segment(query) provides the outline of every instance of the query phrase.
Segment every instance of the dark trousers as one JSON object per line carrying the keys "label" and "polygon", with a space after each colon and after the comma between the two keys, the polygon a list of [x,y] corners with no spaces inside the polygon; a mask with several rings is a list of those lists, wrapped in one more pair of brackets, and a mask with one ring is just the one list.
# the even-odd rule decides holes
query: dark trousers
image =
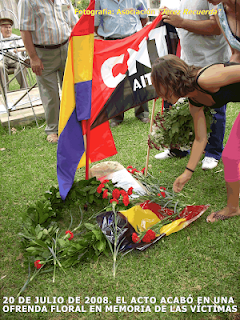
{"label": "dark trousers", "polygon": [[223,107],[215,109],[215,113],[216,112],[213,116],[213,122],[211,125],[211,130],[210,137],[206,146],[205,151],[206,151],[205,156],[214,158],[218,161],[221,157],[223,149],[223,141],[225,132],[226,116],[226,105],[223,106]]}
{"label": "dark trousers", "polygon": [[[134,110],[135,108],[135,116],[139,119],[143,118],[147,118],[149,117],[149,113],[148,104],[147,102],[143,104],[143,105],[135,107]],[[120,114],[114,118],[112,119],[115,121],[121,123],[123,121],[124,117],[124,113],[122,113]]]}

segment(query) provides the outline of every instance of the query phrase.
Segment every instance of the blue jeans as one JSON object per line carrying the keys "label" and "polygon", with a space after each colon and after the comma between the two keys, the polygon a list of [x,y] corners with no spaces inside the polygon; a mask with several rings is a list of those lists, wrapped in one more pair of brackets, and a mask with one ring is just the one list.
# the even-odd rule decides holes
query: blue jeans
{"label": "blue jeans", "polygon": [[213,109],[217,112],[213,115],[213,123],[211,124],[211,128],[212,132],[210,133],[210,137],[208,141],[207,145],[205,149],[205,156],[214,158],[218,161],[221,157],[223,149],[223,141],[225,132],[226,116],[226,105],[225,105],[220,108]]}

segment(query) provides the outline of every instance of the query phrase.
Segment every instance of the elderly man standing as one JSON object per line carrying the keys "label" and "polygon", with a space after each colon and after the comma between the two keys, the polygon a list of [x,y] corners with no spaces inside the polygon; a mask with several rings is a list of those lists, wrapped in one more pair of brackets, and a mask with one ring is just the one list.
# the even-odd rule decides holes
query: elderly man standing
{"label": "elderly man standing", "polygon": [[[16,40],[16,35],[13,35],[12,32],[13,20],[9,18],[0,18],[0,31],[1,29],[0,38],[0,75],[3,86],[5,82],[4,79],[4,74],[5,76],[6,84],[8,81],[8,73],[9,69],[14,69],[14,72],[21,89],[27,87],[26,74],[26,70],[22,67],[20,65],[16,51],[24,51],[23,44],[22,40]],[[19,46],[23,48],[17,48],[15,48]]]}
{"label": "elderly man standing", "polygon": [[[147,12],[147,5],[145,0],[95,0],[95,10],[102,10],[103,14],[101,15],[99,14],[95,15],[95,31],[102,39],[107,40],[113,40],[122,39],[127,37],[137,32],[142,29],[148,21]],[[138,119],[144,123],[150,122],[149,117],[148,103],[144,103],[144,104],[135,108],[135,115]],[[123,121],[124,117],[124,112],[112,119],[110,124],[112,128],[118,125]],[[139,15],[134,12],[141,11],[141,14]]]}
{"label": "elderly man standing", "polygon": [[72,29],[78,20],[73,8],[70,0],[20,0],[18,6],[19,13],[20,29],[23,40],[30,59],[31,68],[36,75],[40,94],[45,112],[47,126],[45,130],[47,134],[47,140],[54,143],[58,141],[58,122],[60,105],[60,101],[58,83],[58,78],[61,86],[65,67],[65,62],[67,57],[68,39]]}

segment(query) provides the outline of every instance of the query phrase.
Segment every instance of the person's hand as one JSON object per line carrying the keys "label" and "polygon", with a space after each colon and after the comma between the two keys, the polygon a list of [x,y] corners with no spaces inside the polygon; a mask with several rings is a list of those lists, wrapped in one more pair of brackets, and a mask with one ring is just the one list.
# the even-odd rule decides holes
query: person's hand
{"label": "person's hand", "polygon": [[191,179],[192,173],[189,171],[185,170],[184,173],[179,176],[175,181],[173,185],[173,188],[174,192],[178,192],[177,193],[181,191],[186,183]]}
{"label": "person's hand", "polygon": [[33,71],[37,76],[41,76],[42,75],[42,71],[44,68],[43,64],[41,60],[41,59],[37,56],[33,58],[30,58],[30,64]]}
{"label": "person's hand", "polygon": [[180,28],[182,27],[183,20],[184,20],[180,15],[180,11],[178,10],[171,10],[166,7],[160,9],[162,14],[162,18],[165,23],[168,23],[172,25],[173,26]]}

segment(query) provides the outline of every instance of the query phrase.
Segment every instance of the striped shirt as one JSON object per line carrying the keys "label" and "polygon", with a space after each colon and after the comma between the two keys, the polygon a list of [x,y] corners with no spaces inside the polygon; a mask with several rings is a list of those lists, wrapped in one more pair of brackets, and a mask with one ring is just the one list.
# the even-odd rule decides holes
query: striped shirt
{"label": "striped shirt", "polygon": [[50,0],[20,0],[18,6],[18,12],[20,24],[18,28],[22,31],[31,31],[33,42],[34,44],[45,45],[55,45],[60,44],[67,40],[70,35],[72,29],[78,20],[77,16],[75,14],[70,0],[54,0],[54,3]]}

